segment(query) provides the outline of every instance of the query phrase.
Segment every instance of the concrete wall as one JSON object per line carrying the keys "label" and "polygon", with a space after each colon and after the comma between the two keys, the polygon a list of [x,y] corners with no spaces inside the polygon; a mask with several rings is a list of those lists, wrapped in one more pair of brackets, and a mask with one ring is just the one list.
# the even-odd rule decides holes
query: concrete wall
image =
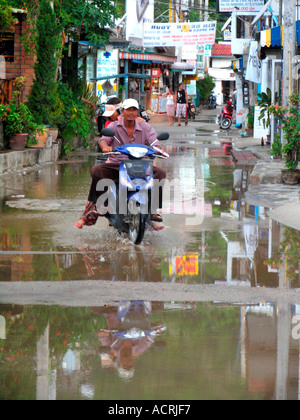
{"label": "concrete wall", "polygon": [[60,144],[54,144],[51,148],[47,149],[26,149],[23,151],[9,151],[0,155],[0,175],[4,175],[25,170],[26,168],[35,166],[36,165],[41,165],[57,161],[59,157],[60,153]]}

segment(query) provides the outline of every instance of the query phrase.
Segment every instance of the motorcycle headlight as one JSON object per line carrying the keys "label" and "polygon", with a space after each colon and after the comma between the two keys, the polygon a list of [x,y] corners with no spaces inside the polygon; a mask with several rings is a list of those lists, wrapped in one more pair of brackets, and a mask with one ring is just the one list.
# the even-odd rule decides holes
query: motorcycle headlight
{"label": "motorcycle headlight", "polygon": [[148,151],[148,149],[147,148],[139,147],[127,147],[127,149],[130,154],[131,155],[136,158],[141,158],[147,155]]}

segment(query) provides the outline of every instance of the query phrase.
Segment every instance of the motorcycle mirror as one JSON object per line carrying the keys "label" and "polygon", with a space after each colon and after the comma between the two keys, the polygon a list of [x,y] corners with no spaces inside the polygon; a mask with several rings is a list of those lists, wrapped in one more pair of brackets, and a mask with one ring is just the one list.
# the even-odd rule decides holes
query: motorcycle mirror
{"label": "motorcycle mirror", "polygon": [[169,133],[165,132],[160,133],[157,137],[157,140],[162,141],[168,140],[170,136]]}
{"label": "motorcycle mirror", "polygon": [[115,135],[115,134],[114,130],[108,128],[104,128],[101,132],[102,135],[106,137],[114,137]]}

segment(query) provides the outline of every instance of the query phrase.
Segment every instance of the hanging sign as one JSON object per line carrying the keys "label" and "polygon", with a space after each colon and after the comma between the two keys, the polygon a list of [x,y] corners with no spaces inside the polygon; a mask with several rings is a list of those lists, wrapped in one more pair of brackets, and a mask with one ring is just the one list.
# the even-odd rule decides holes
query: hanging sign
{"label": "hanging sign", "polygon": [[209,44],[211,45],[215,43],[216,31],[216,21],[205,21],[207,22],[183,23],[177,23],[155,24],[145,23],[144,28],[144,48],[159,47],[169,47],[176,46],[174,47],[203,44]]}
{"label": "hanging sign", "polygon": [[264,0],[219,0],[219,12],[221,13],[225,13],[232,12],[236,9],[238,12],[242,12],[247,14],[259,12],[264,5],[265,4]]}

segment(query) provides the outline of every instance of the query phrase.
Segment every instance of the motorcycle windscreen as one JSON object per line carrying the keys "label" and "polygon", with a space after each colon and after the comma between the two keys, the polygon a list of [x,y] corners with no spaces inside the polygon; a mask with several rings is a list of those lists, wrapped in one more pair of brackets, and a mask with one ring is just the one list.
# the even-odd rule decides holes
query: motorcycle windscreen
{"label": "motorcycle windscreen", "polygon": [[140,160],[138,161],[127,161],[123,162],[124,165],[126,169],[128,175],[132,178],[136,177],[137,178],[147,178],[152,175],[153,171],[153,162],[149,161],[144,161]]}

